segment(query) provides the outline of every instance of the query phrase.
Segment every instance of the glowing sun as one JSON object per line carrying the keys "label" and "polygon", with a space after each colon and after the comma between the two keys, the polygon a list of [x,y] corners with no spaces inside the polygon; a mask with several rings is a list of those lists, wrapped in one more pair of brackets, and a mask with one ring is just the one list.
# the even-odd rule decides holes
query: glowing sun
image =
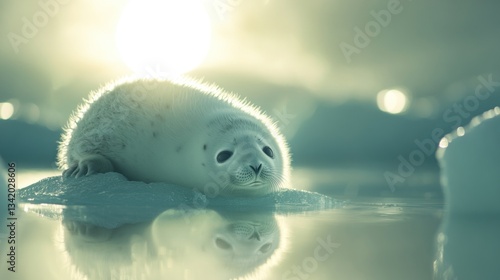
{"label": "glowing sun", "polygon": [[167,74],[181,74],[195,68],[203,61],[207,54],[210,46],[211,33],[210,18],[199,0],[131,0],[125,8],[118,24],[116,36],[117,48],[123,60],[134,72],[144,74],[158,73]]}

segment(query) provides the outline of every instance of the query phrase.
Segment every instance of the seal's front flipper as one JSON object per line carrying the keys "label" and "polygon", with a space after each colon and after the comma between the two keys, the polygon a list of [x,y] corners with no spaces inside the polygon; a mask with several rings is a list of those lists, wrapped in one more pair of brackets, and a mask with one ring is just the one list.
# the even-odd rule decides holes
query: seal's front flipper
{"label": "seal's front flipper", "polygon": [[91,155],[85,157],[78,162],[71,165],[68,169],[63,172],[63,177],[69,178],[70,177],[77,178],[94,174],[112,172],[114,169],[110,160],[101,155]]}

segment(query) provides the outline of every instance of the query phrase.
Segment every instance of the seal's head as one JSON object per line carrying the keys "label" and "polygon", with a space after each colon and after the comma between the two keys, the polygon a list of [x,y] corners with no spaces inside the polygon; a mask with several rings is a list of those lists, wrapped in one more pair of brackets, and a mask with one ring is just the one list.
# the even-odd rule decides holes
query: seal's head
{"label": "seal's head", "polygon": [[[254,119],[244,118],[240,116],[236,118],[227,117],[219,118],[209,126],[211,135],[209,143],[203,144],[204,154],[204,160],[209,171],[213,174],[210,178],[219,188],[220,194],[232,196],[264,195],[272,192],[283,186],[287,180],[288,174],[288,154],[286,146],[280,135],[276,135]],[[211,192],[205,188],[204,193]]]}

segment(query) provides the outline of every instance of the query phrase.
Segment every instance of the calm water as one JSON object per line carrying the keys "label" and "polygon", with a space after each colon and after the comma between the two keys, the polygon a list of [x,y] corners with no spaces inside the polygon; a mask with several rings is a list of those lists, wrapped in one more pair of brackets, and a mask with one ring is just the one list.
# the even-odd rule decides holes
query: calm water
{"label": "calm water", "polygon": [[[295,171],[295,181],[311,190],[348,199],[344,207],[314,211],[256,212],[218,211],[207,209],[171,209],[164,212],[152,221],[113,228],[98,227],[68,218],[60,221],[66,211],[88,215],[89,211],[75,206],[64,208],[52,205],[22,205],[28,212],[18,211],[16,273],[7,273],[3,262],[0,279],[161,279],[228,279],[236,277],[251,279],[410,279],[420,280],[432,279],[434,271],[444,274],[437,279],[452,279],[457,272],[449,271],[446,250],[442,233],[438,234],[443,217],[442,198],[425,185],[420,195],[413,191],[405,197],[387,197],[392,192],[375,187],[380,183],[369,177],[370,171],[361,176],[346,172],[340,181],[329,180],[329,176],[335,172],[300,169]],[[24,186],[55,173],[51,171],[30,171],[19,175],[24,181]],[[96,213],[119,213],[120,209],[100,209]],[[41,217],[33,212],[50,212],[54,218]],[[373,183],[373,189],[367,184],[371,179]],[[356,183],[347,184],[349,177]],[[495,247],[499,244],[491,236]]]}

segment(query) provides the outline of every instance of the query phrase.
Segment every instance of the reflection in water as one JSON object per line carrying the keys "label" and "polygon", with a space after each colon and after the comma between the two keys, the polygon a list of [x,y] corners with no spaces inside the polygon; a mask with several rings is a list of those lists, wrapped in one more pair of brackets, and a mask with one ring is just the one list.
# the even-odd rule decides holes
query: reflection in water
{"label": "reflection in water", "polygon": [[263,273],[265,269],[276,263],[279,255],[278,248],[282,248],[281,231],[276,218],[272,213],[227,213],[210,210],[196,210],[186,211],[171,209],[162,213],[150,223],[127,225],[112,229],[108,229],[80,222],[63,219],[64,229],[63,235],[64,247],[71,264],[75,269],[75,278],[105,279],[228,279]]}
{"label": "reflection in water", "polygon": [[[120,190],[127,189],[124,185],[108,196],[105,204],[98,204],[106,194],[92,190],[84,200],[81,194],[78,202],[87,201],[88,205],[76,205],[67,194],[57,201],[66,201],[66,205],[42,203],[42,198],[49,200],[42,191],[46,188],[35,189],[37,203],[24,203],[19,206],[27,212],[22,219],[20,234],[32,235],[23,240],[19,260],[24,266],[16,274],[17,278],[4,278],[0,270],[0,279],[153,279],[161,273],[167,275],[161,279],[223,279],[232,275],[256,280],[299,279],[317,279],[426,280],[431,279],[432,242],[439,222],[440,203],[423,202],[419,200],[381,199],[361,199],[353,201],[341,209],[327,209],[323,211],[303,211],[302,204],[292,210],[289,197],[277,199],[277,206],[287,202],[287,210],[258,210],[272,208],[261,199],[248,199],[257,206],[252,210],[241,206],[240,200],[233,208],[234,200],[226,201],[225,208],[219,200],[216,211],[212,208],[185,211],[179,207],[166,207],[152,216],[148,215],[160,208],[150,207],[159,195],[168,206],[167,198],[151,188],[145,188],[150,194],[143,198],[136,192],[130,197],[131,189],[120,197]],[[270,255],[253,254],[257,257],[245,263],[238,263],[238,258],[232,256],[239,254],[241,261],[259,250]],[[26,200],[32,201],[31,192],[20,192]],[[296,202],[313,199],[302,194]],[[64,227],[52,219],[63,220]],[[34,211],[44,217],[34,216]],[[276,239],[277,243],[265,245]],[[130,198],[125,204],[125,195]],[[284,234],[284,227],[290,234]],[[57,193],[51,188],[51,194]]]}
{"label": "reflection in water", "polygon": [[498,279],[500,272],[500,220],[496,217],[489,217],[485,215],[479,216],[469,215],[471,216],[448,215],[444,220],[437,237],[436,250],[436,258],[434,262],[434,278],[437,280],[453,280],[457,279],[461,280],[478,279]]}
{"label": "reflection in water", "polygon": [[63,179],[59,176],[51,177],[19,190],[19,198],[24,211],[63,221],[59,236],[60,250],[71,268],[71,279],[224,279],[239,278],[251,275],[260,280],[267,274],[266,270],[278,261],[283,244],[283,226],[275,215],[281,213],[293,213],[343,207],[344,202],[316,193],[290,189],[282,189],[274,193],[259,197],[209,197],[187,188],[160,183],[149,184],[129,181],[118,173],[107,173],[75,179]]}

